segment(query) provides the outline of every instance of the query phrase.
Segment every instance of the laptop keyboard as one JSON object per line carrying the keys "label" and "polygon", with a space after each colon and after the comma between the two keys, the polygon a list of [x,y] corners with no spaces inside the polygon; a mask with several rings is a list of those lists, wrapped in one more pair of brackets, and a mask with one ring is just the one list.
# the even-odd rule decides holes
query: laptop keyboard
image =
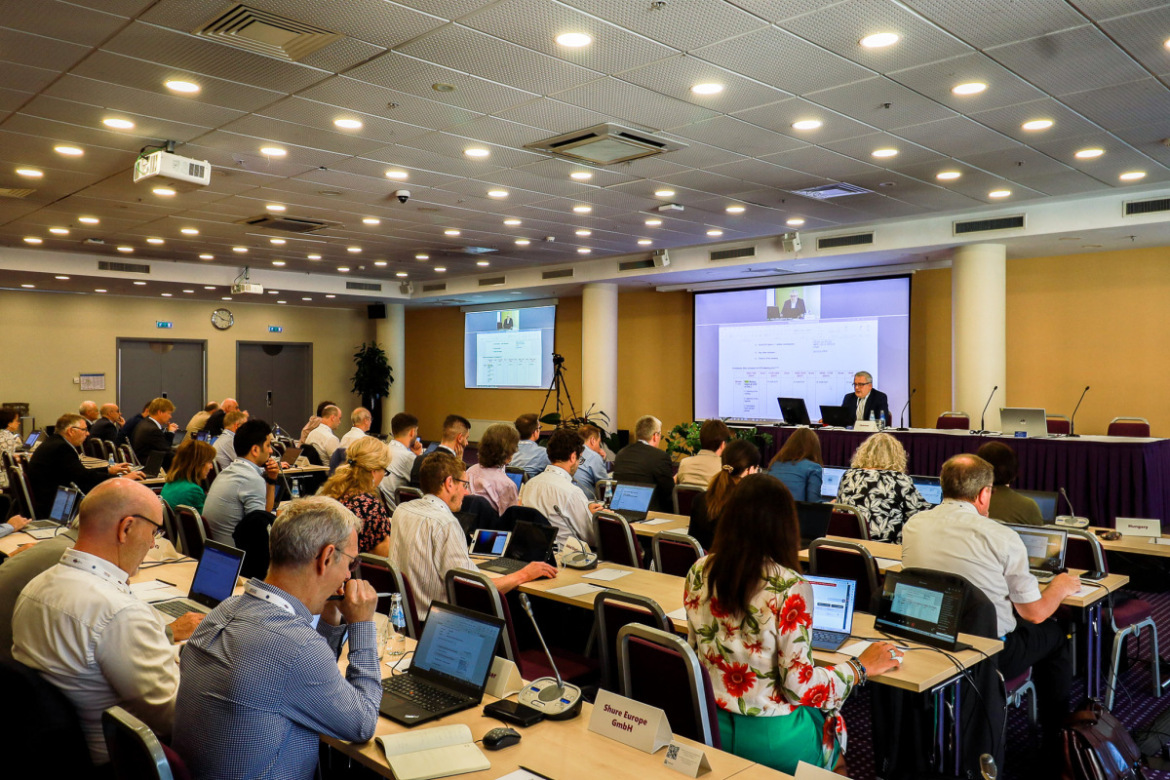
{"label": "laptop keyboard", "polygon": [[408,674],[403,674],[384,679],[382,685],[384,691],[400,697],[430,712],[437,712],[457,706],[465,701],[465,697],[458,697],[447,693],[424,682]]}
{"label": "laptop keyboard", "polygon": [[178,618],[189,612],[194,611],[188,603],[183,601],[168,601],[153,605],[155,609],[177,619]]}
{"label": "laptop keyboard", "polygon": [[827,645],[832,645],[836,644],[842,639],[842,635],[838,632],[830,631],[822,629],[812,629],[812,642]]}
{"label": "laptop keyboard", "polygon": [[55,522],[47,520],[40,520],[36,521],[32,521],[25,526],[25,530],[41,530],[55,528],[59,527],[59,524]]}
{"label": "laptop keyboard", "polygon": [[528,565],[528,561],[523,561],[511,558],[498,558],[478,565],[479,568],[499,573],[508,574],[515,573]]}

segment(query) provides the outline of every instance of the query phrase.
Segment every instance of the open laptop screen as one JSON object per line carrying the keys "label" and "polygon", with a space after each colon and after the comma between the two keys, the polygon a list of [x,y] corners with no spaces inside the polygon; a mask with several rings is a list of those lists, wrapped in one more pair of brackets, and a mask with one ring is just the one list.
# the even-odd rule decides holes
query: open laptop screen
{"label": "open laptop screen", "polygon": [[1043,491],[1033,491],[1016,489],[1015,492],[1019,495],[1028,497],[1034,500],[1038,505],[1042,519],[1049,523],[1054,521],[1056,514],[1056,507],[1058,499],[1058,493]]}
{"label": "open laptop screen", "polygon": [[848,634],[852,629],[855,584],[854,580],[815,576],[806,577],[813,588],[812,628]]}
{"label": "open laptop screen", "polygon": [[482,690],[486,683],[497,641],[501,632],[501,620],[467,610],[457,610],[440,602],[433,602],[411,664],[414,671],[421,672],[439,682],[454,683],[458,688]]}
{"label": "open laptop screen", "polygon": [[654,492],[654,486],[624,483],[617,483],[610,504],[610,510],[643,513],[648,511]]}
{"label": "open laptop screen", "polygon": [[190,598],[204,605],[215,606],[232,595],[242,563],[244,554],[242,550],[208,540],[205,544],[204,552],[197,567],[189,594]]}
{"label": "open laptop screen", "polygon": [[80,494],[74,488],[58,487],[50,513],[49,519],[63,525],[69,524],[73,517],[75,508]]}
{"label": "open laptop screen", "polygon": [[823,472],[821,488],[821,496],[825,498],[835,499],[837,495],[840,482],[846,470],[845,468],[828,467],[824,467]]}
{"label": "open laptop screen", "polygon": [[1032,526],[1008,525],[1019,535],[1027,550],[1030,568],[1058,573],[1064,569],[1065,558],[1067,546],[1067,531],[1060,529],[1054,529]]}
{"label": "open laptop screen", "polygon": [[935,646],[955,648],[958,643],[958,623],[962,608],[963,588],[960,581],[922,577],[904,572],[888,572],[885,579],[882,602],[874,625],[880,630]]}
{"label": "open laptop screen", "polygon": [[940,482],[940,478],[927,476],[911,476],[912,481],[921,496],[929,503],[936,506],[942,502],[942,490]]}

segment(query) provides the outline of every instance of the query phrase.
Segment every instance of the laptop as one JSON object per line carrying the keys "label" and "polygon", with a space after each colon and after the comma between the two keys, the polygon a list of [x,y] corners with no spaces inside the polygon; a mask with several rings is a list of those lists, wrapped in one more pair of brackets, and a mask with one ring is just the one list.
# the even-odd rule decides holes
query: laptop
{"label": "laptop", "polygon": [[828,503],[808,502],[797,501],[796,506],[802,547],[806,547],[814,540],[827,535],[833,509],[833,505]]}
{"label": "laptop", "polygon": [[494,652],[505,622],[486,614],[439,602],[432,602],[410,666],[404,673],[382,680],[383,693],[380,708],[381,714],[401,724],[410,727],[476,706],[481,702],[494,659]]}
{"label": "laptop", "polygon": [[244,559],[245,551],[209,539],[204,542],[204,552],[199,561],[187,598],[168,599],[150,604],[157,610],[173,618],[177,618],[189,612],[207,614],[233,593]]}
{"label": "laptop", "polygon": [[21,447],[22,450],[31,450],[37,443],[43,433],[42,429],[32,430]]}
{"label": "laptop", "polygon": [[179,447],[186,437],[187,433],[186,429],[176,431],[173,437],[172,442],[172,447],[175,448]]}
{"label": "laptop", "polygon": [[903,571],[886,573],[881,601],[875,621],[875,628],[891,635],[952,651],[971,648],[958,640],[958,626],[965,599],[964,584],[958,578],[940,574],[928,577]]}
{"label": "laptop", "polygon": [[508,574],[518,571],[531,562],[536,561],[552,562],[557,530],[554,526],[534,523],[530,521],[518,520],[513,528],[511,540],[502,556],[479,564],[477,568],[502,574]]}
{"label": "laptop", "polygon": [[505,553],[511,536],[511,532],[486,529],[475,529],[472,534],[472,541],[469,547],[469,554],[475,556],[488,556],[499,557]]}
{"label": "laptop", "polygon": [[821,496],[824,498],[835,500],[837,496],[840,482],[847,468],[828,467],[824,467],[823,471],[821,489]]}
{"label": "laptop", "polygon": [[1039,438],[1048,436],[1046,417],[1045,409],[1006,407],[1000,409],[1001,420],[1000,426],[1004,434],[1018,435],[1022,432],[1026,438]]}
{"label": "laptop", "polygon": [[146,478],[154,478],[159,477],[166,454],[165,452],[151,452],[143,468],[143,473]]}
{"label": "laptop", "polygon": [[1015,492],[1019,495],[1028,497],[1035,501],[1039,506],[1042,519],[1047,523],[1054,522],[1056,515],[1056,507],[1058,499],[1058,493],[1054,492],[1022,490],[1016,489]]}
{"label": "laptop", "polygon": [[933,505],[937,505],[941,503],[942,499],[942,489],[939,477],[925,476],[913,476],[912,474],[911,479],[919,493],[927,502]]}
{"label": "laptop", "polygon": [[779,397],[777,400],[785,425],[809,425],[810,421],[805,402],[803,398],[791,398]]}
{"label": "laptop", "polygon": [[624,517],[630,523],[640,522],[646,519],[654,494],[655,488],[654,484],[619,482],[615,486],[608,508]]}
{"label": "laptop", "polygon": [[854,580],[817,576],[806,576],[813,589],[812,630],[812,649],[834,652],[851,636],[854,606],[854,593],[857,585]]}
{"label": "laptop", "polygon": [[195,438],[200,441],[206,442],[210,439],[210,434],[205,430],[201,430],[195,434]]}
{"label": "laptop", "polygon": [[1065,561],[1068,535],[1067,530],[1047,527],[1005,524],[1019,535],[1028,553],[1030,572],[1042,583],[1049,582],[1059,573],[1065,571]]}
{"label": "laptop", "polygon": [[833,406],[821,405],[820,408],[822,420],[824,425],[844,428],[853,426],[856,422],[856,406]]}
{"label": "laptop", "polygon": [[525,474],[524,470],[516,467],[506,466],[505,469],[505,473],[515,484],[518,491],[524,482]]}
{"label": "laptop", "polygon": [[299,447],[287,447],[279,458],[280,462],[293,466],[299,457],[303,448]]}
{"label": "laptop", "polygon": [[71,487],[59,486],[55,495],[48,519],[31,521],[22,530],[34,538],[40,540],[51,538],[62,529],[68,527],[72,522],[78,510],[82,494],[78,490]]}

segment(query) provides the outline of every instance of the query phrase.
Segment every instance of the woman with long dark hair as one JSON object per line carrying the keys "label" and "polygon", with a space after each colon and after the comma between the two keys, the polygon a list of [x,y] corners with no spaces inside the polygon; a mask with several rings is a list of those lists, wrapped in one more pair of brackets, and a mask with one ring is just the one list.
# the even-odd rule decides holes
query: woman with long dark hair
{"label": "woman with long dark hair", "polygon": [[780,480],[790,491],[796,501],[815,502],[821,501],[821,487],[823,479],[823,463],[819,438],[811,428],[797,428],[769,463],[768,473]]}
{"label": "woman with long dark hair", "polygon": [[716,526],[721,513],[728,502],[737,484],[747,475],[758,471],[761,460],[760,452],[754,444],[746,440],[736,439],[725,444],[721,458],[721,469],[710,481],[706,492],[696,496],[692,502],[688,534],[697,540],[705,549],[709,549],[713,542]]}

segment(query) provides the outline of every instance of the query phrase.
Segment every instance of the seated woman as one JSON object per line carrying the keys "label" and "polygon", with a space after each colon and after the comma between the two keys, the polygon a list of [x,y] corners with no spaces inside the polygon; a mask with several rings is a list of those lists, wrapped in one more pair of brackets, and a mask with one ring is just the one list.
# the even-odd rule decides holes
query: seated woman
{"label": "seated woman", "polygon": [[1036,501],[1029,497],[1018,493],[1010,487],[1010,483],[1015,480],[1018,472],[1018,459],[1013,449],[1004,442],[991,441],[982,445],[976,453],[994,467],[994,483],[988,514],[990,518],[1007,523],[1033,525],[1045,525],[1040,508]]}
{"label": "seated woman", "polygon": [[843,475],[838,490],[837,501],[858,508],[867,522],[871,540],[877,541],[901,543],[902,528],[909,517],[932,506],[920,494],[907,473],[907,456],[901,443],[890,434],[876,433],[865,440],[855,453],[849,468]]}
{"label": "seated woman", "polygon": [[831,666],[816,666],[811,650],[812,586],[801,576],[798,562],[799,532],[794,501],[782,483],[765,473],[745,477],[731,496],[716,530],[712,552],[692,565],[683,588],[689,641],[709,671],[716,699],[719,732],[724,750],[792,775],[799,760],[833,770],[846,747],[846,730],[838,710],[855,686],[898,665],[901,652],[885,641],[872,644],[857,659]]}
{"label": "seated woman", "polygon": [[389,551],[390,518],[377,492],[379,483],[384,477],[391,460],[389,447],[374,436],[365,436],[350,445],[346,451],[346,460],[318,491],[317,495],[334,498],[354,513],[363,523],[359,536],[359,552],[369,552],[385,557]]}
{"label": "seated woman", "polygon": [[208,443],[192,438],[187,438],[176,450],[171,466],[166,475],[166,480],[160,495],[172,508],[181,505],[190,506],[202,513],[206,497],[206,481],[216,456],[216,449]]}
{"label": "seated woman", "polygon": [[796,501],[815,502],[822,502],[821,489],[823,477],[823,465],[820,442],[817,434],[811,428],[798,428],[789,438],[769,463],[768,473],[780,480],[790,491]]}
{"label": "seated woman", "polygon": [[518,487],[506,473],[505,468],[517,451],[519,442],[519,433],[513,425],[498,423],[487,427],[479,443],[478,463],[466,470],[470,493],[486,498],[500,516],[509,508],[518,503]]}
{"label": "seated woman", "polygon": [[721,469],[710,481],[707,491],[696,496],[692,502],[688,534],[697,540],[706,550],[711,548],[718,521],[735,487],[746,475],[758,472],[761,458],[758,448],[747,440],[735,439],[725,444],[721,457]]}

